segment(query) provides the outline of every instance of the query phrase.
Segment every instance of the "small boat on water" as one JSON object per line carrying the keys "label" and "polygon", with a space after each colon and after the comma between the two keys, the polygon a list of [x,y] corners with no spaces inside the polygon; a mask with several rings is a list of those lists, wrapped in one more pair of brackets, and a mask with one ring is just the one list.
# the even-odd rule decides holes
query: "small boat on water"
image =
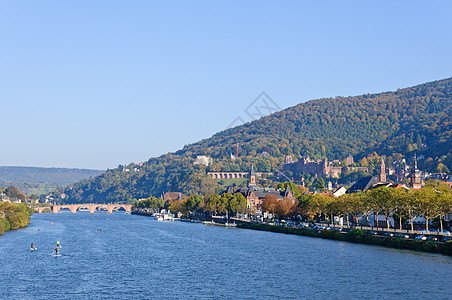
{"label": "small boat on water", "polygon": [[202,223],[205,225],[221,225],[223,224],[219,224],[212,221],[203,221]]}
{"label": "small boat on water", "polygon": [[215,226],[219,226],[233,228],[233,227],[237,227],[237,224],[235,223],[217,223],[213,221],[204,221],[202,222],[204,225]]}
{"label": "small boat on water", "polygon": [[155,220],[160,221],[172,221],[174,220],[174,216],[173,214],[165,213],[155,213],[151,216],[153,216]]}

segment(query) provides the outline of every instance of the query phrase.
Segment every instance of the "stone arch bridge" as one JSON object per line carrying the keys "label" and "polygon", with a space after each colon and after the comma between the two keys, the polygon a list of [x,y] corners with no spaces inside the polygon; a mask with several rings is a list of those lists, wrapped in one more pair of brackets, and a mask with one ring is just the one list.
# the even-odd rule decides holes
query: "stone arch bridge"
{"label": "stone arch bridge", "polygon": [[34,210],[39,213],[42,213],[43,210],[47,208],[47,209],[51,209],[53,213],[58,213],[61,209],[65,208],[69,209],[72,213],[76,213],[78,210],[83,209],[88,209],[90,213],[94,213],[97,210],[104,209],[109,213],[111,213],[122,208],[123,209],[127,212],[131,212],[132,205],[128,204],[64,204],[62,205],[54,205],[50,207],[35,207]]}
{"label": "stone arch bridge", "polygon": [[[228,179],[245,178],[249,178],[249,172],[209,172],[207,173],[211,178],[212,179]],[[273,176],[273,173],[267,173],[259,172],[255,172],[256,177],[262,177],[264,173],[265,174],[268,176]]]}

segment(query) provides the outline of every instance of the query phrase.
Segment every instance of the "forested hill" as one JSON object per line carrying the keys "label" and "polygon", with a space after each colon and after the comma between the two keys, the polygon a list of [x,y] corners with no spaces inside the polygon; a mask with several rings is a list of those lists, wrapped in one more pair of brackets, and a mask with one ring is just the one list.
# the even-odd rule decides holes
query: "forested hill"
{"label": "forested hill", "polygon": [[[402,157],[409,158],[415,153],[426,156],[419,167],[433,171],[450,171],[452,159],[452,78],[390,92],[350,97],[342,97],[319,99],[305,102],[263,118],[216,134],[210,138],[185,146],[182,150],[156,158],[152,158],[140,166],[133,164],[108,171],[98,177],[75,184],[73,189],[66,188],[67,202],[93,201],[106,202],[121,201],[153,195],[158,196],[167,191],[179,191],[188,194],[198,193],[203,194],[218,191],[221,187],[206,177],[206,171],[247,171],[253,162],[258,171],[273,171],[281,167],[285,155],[291,154],[295,158],[306,155],[316,158],[342,159],[350,154],[354,155],[356,160],[368,157],[382,156],[391,162]],[[214,158],[214,164],[206,168],[192,165],[197,155],[206,155]],[[230,154],[235,152],[236,143],[239,143],[239,160],[230,160]]]}
{"label": "forested hill", "polygon": [[72,184],[81,180],[97,176],[104,172],[100,170],[82,169],[56,168],[28,167],[16,166],[0,166],[0,186],[7,187],[12,185],[18,188],[26,194],[28,195],[41,193],[50,191],[59,186]]}

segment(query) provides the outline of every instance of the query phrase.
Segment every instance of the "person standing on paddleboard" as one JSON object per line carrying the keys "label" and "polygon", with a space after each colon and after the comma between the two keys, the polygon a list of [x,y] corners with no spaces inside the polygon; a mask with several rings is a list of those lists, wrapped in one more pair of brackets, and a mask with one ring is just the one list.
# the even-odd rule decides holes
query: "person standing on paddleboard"
{"label": "person standing on paddleboard", "polygon": [[61,242],[57,241],[57,244],[55,248],[54,247],[55,253],[57,256],[59,252],[60,247],[61,249],[60,243]]}

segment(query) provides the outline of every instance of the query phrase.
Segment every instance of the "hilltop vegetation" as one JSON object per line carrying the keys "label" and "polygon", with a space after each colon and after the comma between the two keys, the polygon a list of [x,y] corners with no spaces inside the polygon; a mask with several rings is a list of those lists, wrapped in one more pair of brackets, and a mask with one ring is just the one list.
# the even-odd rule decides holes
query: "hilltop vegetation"
{"label": "hilltop vegetation", "polygon": [[53,190],[60,186],[63,186],[77,182],[84,179],[97,176],[104,171],[99,170],[79,169],[57,168],[27,167],[10,166],[0,166],[0,186],[6,187],[11,186],[15,186],[23,192],[28,195],[34,194],[39,195]]}
{"label": "hilltop vegetation", "polygon": [[[211,194],[219,191],[223,187],[206,176],[206,171],[248,171],[252,163],[258,171],[267,172],[281,168],[285,156],[290,154],[296,157],[308,155],[313,158],[343,159],[351,153],[358,160],[374,165],[381,155],[390,162],[404,157],[409,158],[415,153],[426,158],[418,163],[423,170],[448,172],[452,162],[452,79],[445,79],[391,92],[350,97],[340,97],[314,100],[306,102],[252,122],[216,134],[210,138],[185,146],[182,150],[156,158],[152,158],[140,166],[132,164],[107,171],[96,178],[80,181],[69,188],[57,190],[56,197],[63,192],[67,195],[65,202],[106,202],[125,201],[152,196],[158,196],[167,191],[179,191],[189,195],[194,194]],[[206,155],[214,158],[214,163],[207,168],[198,165],[194,167],[193,162],[197,155]],[[239,143],[239,158],[233,161],[229,155],[235,152],[236,143]],[[265,179],[268,184],[273,185],[277,184]]]}

